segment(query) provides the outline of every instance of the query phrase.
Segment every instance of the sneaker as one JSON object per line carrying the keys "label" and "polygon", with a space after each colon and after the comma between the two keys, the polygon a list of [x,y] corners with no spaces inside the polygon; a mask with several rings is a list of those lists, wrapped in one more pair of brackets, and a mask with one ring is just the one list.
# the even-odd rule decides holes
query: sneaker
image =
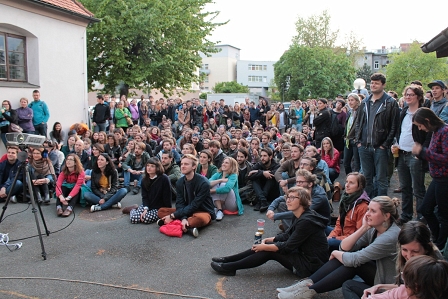
{"label": "sneaker", "polygon": [[282,288],[277,288],[276,290],[279,292],[292,292],[301,288],[306,287],[311,284],[313,284],[313,282],[312,280],[308,278],[305,278],[298,281],[298,282],[288,287]]}
{"label": "sneaker", "polygon": [[121,203],[119,202],[116,204],[112,205],[112,208],[116,208],[121,209]]}
{"label": "sneaker", "polygon": [[101,209],[100,205],[92,205],[90,209],[91,214],[92,213],[97,211],[101,211]]}
{"label": "sneaker", "polygon": [[165,224],[163,219],[158,219],[160,220],[156,220],[158,221],[156,222],[159,227],[160,225],[160,227],[164,225]]}
{"label": "sneaker", "polygon": [[222,211],[223,210],[218,210],[216,214],[216,221],[221,221],[223,219],[224,215]]}
{"label": "sneaker", "polygon": [[308,288],[310,287],[306,287],[290,292],[282,292],[278,294],[278,298],[281,299],[293,299],[297,298],[304,299],[311,299],[318,293],[313,289]]}
{"label": "sneaker", "polygon": [[199,233],[197,228],[187,228],[187,233],[191,235],[196,238],[199,236]]}
{"label": "sneaker", "polygon": [[10,198],[10,202],[13,203],[17,203],[17,199],[15,195],[11,197]]}
{"label": "sneaker", "polygon": [[140,188],[141,187],[137,186],[132,189],[132,193],[135,195],[139,193],[140,189]]}

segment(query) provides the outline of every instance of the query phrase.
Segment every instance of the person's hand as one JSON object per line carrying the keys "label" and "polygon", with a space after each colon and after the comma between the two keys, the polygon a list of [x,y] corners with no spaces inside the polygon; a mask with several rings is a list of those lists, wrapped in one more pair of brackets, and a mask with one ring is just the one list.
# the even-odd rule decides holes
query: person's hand
{"label": "person's hand", "polygon": [[369,295],[372,295],[377,293],[379,288],[377,287],[379,286],[375,286],[368,288],[363,291],[363,295],[361,299],[367,299]]}
{"label": "person's hand", "polygon": [[68,206],[68,202],[64,196],[63,199],[60,200],[61,202],[64,206]]}
{"label": "person's hand", "polygon": [[173,221],[170,217],[170,215],[168,215],[162,218],[162,219],[164,222],[164,224],[167,224]]}
{"label": "person's hand", "polygon": [[367,221],[367,215],[366,213],[363,217],[362,222],[362,227],[366,228],[367,229],[371,228],[370,227]]}
{"label": "person's hand", "polygon": [[419,155],[421,153],[422,149],[422,147],[420,143],[415,142],[412,148],[412,153],[415,155]]}
{"label": "person's hand", "polygon": [[268,179],[271,179],[275,176],[273,175],[268,171],[263,171],[263,173],[264,177]]}
{"label": "person's hand", "polygon": [[261,244],[272,243],[274,241],[274,237],[270,237],[268,238],[262,239],[262,240]]}
{"label": "person's hand", "polygon": [[280,180],[279,183],[280,187],[288,186],[287,185],[288,181],[286,180]]}
{"label": "person's hand", "polygon": [[140,217],[140,221],[143,222],[146,214],[147,212],[147,210],[144,210]]}
{"label": "person's hand", "polygon": [[340,261],[342,264],[342,258],[343,252],[338,250],[334,250],[330,255],[329,260],[336,259]]}
{"label": "person's hand", "polygon": [[220,179],[221,183],[225,183],[228,182],[228,178],[222,178]]}
{"label": "person's hand", "polygon": [[89,181],[91,178],[91,176],[90,175],[86,175],[85,177],[85,181]]}
{"label": "person's hand", "polygon": [[250,176],[258,172],[257,170],[251,170],[248,175],[249,176]]}
{"label": "person's hand", "polygon": [[2,187],[0,190],[0,197],[3,198],[7,196],[6,192],[6,188]]}
{"label": "person's hand", "polygon": [[255,157],[257,157],[258,156],[258,152],[255,148],[252,152]]}
{"label": "person's hand", "polygon": [[182,228],[183,232],[186,232],[188,227],[189,227],[189,224],[187,219],[183,219],[182,222]]}
{"label": "person's hand", "polygon": [[91,123],[94,125],[92,126],[96,126],[97,125],[96,122]]}
{"label": "person's hand", "polygon": [[101,205],[105,203],[106,201],[103,197],[101,200],[100,198],[99,204]]}
{"label": "person's hand", "polygon": [[259,252],[266,251],[266,249],[268,245],[264,243],[260,243],[262,244],[254,244],[251,249],[256,252]]}
{"label": "person's hand", "polygon": [[274,211],[270,210],[268,210],[266,214],[266,217],[271,220],[274,220],[274,215],[275,215]]}

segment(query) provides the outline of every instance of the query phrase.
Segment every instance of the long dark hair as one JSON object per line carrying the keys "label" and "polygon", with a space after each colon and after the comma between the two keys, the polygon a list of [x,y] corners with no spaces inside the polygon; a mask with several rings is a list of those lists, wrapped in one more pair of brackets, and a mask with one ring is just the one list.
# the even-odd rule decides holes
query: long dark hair
{"label": "long dark hair", "polygon": [[[115,171],[115,167],[109,155],[105,153],[103,153],[99,155],[103,157],[108,161],[108,162],[105,168],[104,173],[105,176],[109,176],[113,175]],[[92,171],[96,173],[100,173],[102,172],[98,165],[97,160],[97,162],[93,164],[93,166]]]}
{"label": "long dark hair", "polygon": [[445,122],[441,119],[430,109],[425,107],[421,107],[415,112],[413,116],[412,121],[425,126],[428,130],[433,132],[436,131],[442,127],[445,126]]}
{"label": "long dark hair", "polygon": [[159,159],[153,158],[149,158],[145,166],[144,172],[145,174],[143,177],[142,182],[142,186],[144,186],[147,191],[150,188],[151,184],[151,180],[146,168],[147,165],[151,164],[156,166],[156,174],[158,178],[164,174],[164,168],[162,164]]}
{"label": "long dark hair", "polygon": [[53,128],[52,133],[54,138],[56,139],[58,143],[62,141],[62,137],[61,135],[62,127],[61,130],[56,130],[56,126],[59,125],[61,125],[60,122],[55,122],[53,126]]}

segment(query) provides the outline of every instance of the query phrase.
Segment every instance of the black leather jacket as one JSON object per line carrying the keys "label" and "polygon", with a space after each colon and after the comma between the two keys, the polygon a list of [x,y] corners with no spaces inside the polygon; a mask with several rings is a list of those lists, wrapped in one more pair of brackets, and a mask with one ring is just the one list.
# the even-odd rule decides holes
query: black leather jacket
{"label": "black leather jacket", "polygon": [[[372,146],[375,148],[382,146],[386,149],[390,147],[396,134],[397,126],[398,128],[399,110],[398,105],[396,101],[385,92],[382,97],[378,100],[383,102],[382,103],[375,115],[373,126],[372,138],[373,142]],[[355,134],[355,143],[360,143],[365,146],[364,142],[366,137],[362,135],[366,133],[369,115],[366,104],[373,97],[371,95],[362,101],[360,106],[357,110],[359,114],[356,121]]]}

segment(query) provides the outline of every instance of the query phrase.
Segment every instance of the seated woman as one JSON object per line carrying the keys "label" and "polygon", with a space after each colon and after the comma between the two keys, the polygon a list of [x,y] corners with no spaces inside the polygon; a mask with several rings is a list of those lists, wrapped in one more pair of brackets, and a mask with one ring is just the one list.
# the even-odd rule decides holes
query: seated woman
{"label": "seated woman", "polygon": [[[379,284],[369,288],[365,283],[353,280],[349,280],[344,283],[342,287],[344,298],[364,298],[377,298],[397,298],[392,296],[392,294],[399,293],[405,293],[405,287],[401,278],[401,274],[407,262],[410,259],[415,256],[426,255],[438,259],[443,259],[442,255],[434,244],[430,241],[431,234],[426,225],[418,221],[411,221],[404,224],[398,236],[398,256],[396,264],[396,271],[397,275],[395,284]],[[389,294],[384,293],[379,295],[380,292],[391,290],[396,289]],[[398,288],[402,290],[397,290]]]}
{"label": "seated woman", "polygon": [[369,207],[363,219],[362,226],[355,232],[343,240],[340,245],[340,250],[336,250],[331,253],[329,261],[312,275],[287,288],[279,288],[278,298],[282,299],[287,298],[294,298],[309,299],[318,293],[328,292],[341,287],[343,283],[357,275],[369,286],[379,283],[391,283],[394,281],[396,250],[396,243],[400,228],[394,223],[398,218],[398,214],[397,207],[399,203],[397,199],[391,199],[386,196],[379,196],[372,199],[369,204]]}
{"label": "seated woman", "polygon": [[126,196],[127,192],[126,188],[118,188],[118,173],[112,161],[108,155],[103,153],[98,156],[97,161],[93,166],[91,177],[91,192],[85,192],[84,197],[89,203],[93,203],[90,209],[90,212],[94,212],[108,209],[112,207],[117,208],[121,208],[120,201]]}
{"label": "seated woman", "polygon": [[156,222],[159,219],[157,215],[158,209],[163,208],[161,207],[171,208],[171,198],[172,196],[170,179],[164,173],[164,169],[160,161],[155,158],[150,158],[146,163],[144,176],[142,180],[142,204],[136,208],[133,206],[124,208],[122,213],[127,213],[126,209],[130,209],[130,219],[132,224],[141,223],[148,224]]}
{"label": "seated woman", "polygon": [[57,216],[67,217],[71,214],[73,210],[75,205],[79,200],[81,192],[81,187],[84,183],[84,178],[85,174],[79,157],[75,154],[69,154],[65,160],[65,163],[60,174],[59,174],[56,185],[56,202]]}
{"label": "seated woman", "polygon": [[71,135],[73,136],[69,136],[67,140],[67,144],[61,148],[61,152],[65,154],[64,155],[66,158],[67,156],[70,152],[74,152],[75,148],[75,144],[78,139],[77,135]]}
{"label": "seated woman", "polygon": [[85,170],[85,181],[87,186],[90,187],[91,187],[91,176],[92,170],[97,161],[97,157],[98,158],[100,154],[104,153],[104,149],[103,145],[99,143],[95,143],[92,147],[92,155],[88,158],[90,158],[90,162],[88,163],[89,167],[86,169]]}
{"label": "seated woman", "polygon": [[199,163],[197,167],[196,172],[209,179],[218,171],[217,167],[213,165],[213,155],[210,150],[206,149],[202,150],[199,156]]}
{"label": "seated woman", "polygon": [[309,209],[311,197],[308,191],[301,187],[293,187],[287,191],[287,203],[288,209],[294,213],[295,218],[291,227],[286,233],[279,234],[275,237],[267,238],[262,240],[261,244],[254,244],[251,249],[238,254],[226,257],[212,258],[211,267],[217,272],[224,275],[235,275],[237,270],[251,268],[259,266],[270,260],[275,260],[283,266],[301,278],[306,277],[318,270],[328,259],[328,245],[324,230],[329,220],[324,217]]}
{"label": "seated woman", "polygon": [[349,236],[361,227],[364,216],[366,213],[370,199],[364,189],[366,185],[366,181],[365,176],[357,172],[353,172],[348,174],[346,178],[345,189],[341,196],[341,200],[339,206],[339,216],[333,230],[330,226],[327,228],[329,248],[330,253],[334,250],[338,250],[341,241]]}
{"label": "seated woman", "polygon": [[329,177],[330,181],[334,183],[337,178],[338,178],[340,171],[340,164],[339,160],[340,154],[338,150],[333,146],[333,142],[332,141],[329,137],[324,137],[322,141],[321,147],[319,151],[321,155],[322,160],[324,160],[327,164],[329,168]]}
{"label": "seated woman", "polygon": [[242,215],[244,210],[238,191],[238,164],[236,160],[230,157],[226,157],[223,161],[220,172],[215,173],[209,180],[210,182],[210,193],[216,208],[216,220],[219,221],[225,216],[223,210],[230,214],[235,214]]}
{"label": "seated woman", "polygon": [[50,195],[49,186],[54,183],[54,176],[55,174],[52,162],[47,155],[49,153],[44,153],[44,148],[33,148],[32,151],[32,155],[30,161],[31,171],[32,177],[32,183],[37,188],[34,188],[38,202],[44,202],[44,204],[49,205],[50,203]]}
{"label": "seated woman", "polygon": [[197,152],[193,144],[189,143],[185,143],[182,147],[182,156],[188,154],[195,155],[193,156],[197,157]]}

